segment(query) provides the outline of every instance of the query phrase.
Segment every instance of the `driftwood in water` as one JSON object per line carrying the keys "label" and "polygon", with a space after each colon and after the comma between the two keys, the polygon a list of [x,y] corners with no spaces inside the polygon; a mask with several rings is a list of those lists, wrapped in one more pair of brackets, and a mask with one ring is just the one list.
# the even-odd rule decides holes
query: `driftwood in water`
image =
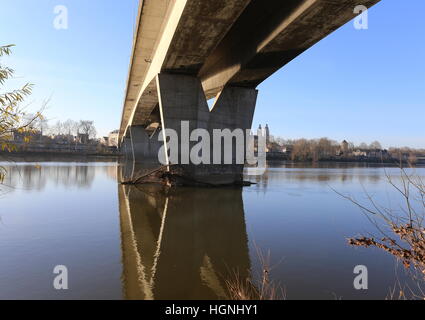
{"label": "driftwood in water", "polygon": [[[220,187],[223,185],[218,185],[196,180],[184,173],[184,170],[180,166],[176,165],[171,165],[167,166],[165,165],[146,173],[141,173],[135,176],[134,178],[122,181],[121,184],[126,185],[136,185],[150,183],[158,183],[163,184],[167,186],[191,186],[214,187]],[[233,186],[250,186],[256,183],[246,181],[242,181],[239,183],[234,183]]]}
{"label": "driftwood in water", "polygon": [[171,172],[172,169],[171,166],[162,166],[158,168],[146,173],[141,173],[137,174],[131,179],[125,180],[121,182],[121,184],[126,185],[134,185],[155,182],[159,182],[167,184],[166,183],[167,177]]}

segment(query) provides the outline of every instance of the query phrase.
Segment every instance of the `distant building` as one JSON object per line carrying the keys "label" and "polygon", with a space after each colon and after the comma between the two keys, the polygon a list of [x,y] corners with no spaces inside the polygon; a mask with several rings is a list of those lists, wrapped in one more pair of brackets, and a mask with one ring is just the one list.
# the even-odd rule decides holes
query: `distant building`
{"label": "distant building", "polygon": [[89,140],[89,135],[87,134],[78,133],[77,139],[78,143],[83,144],[88,144]]}
{"label": "distant building", "polygon": [[76,139],[75,136],[68,134],[63,134],[59,135],[55,135],[50,137],[51,141],[52,139],[54,143],[59,144],[69,144],[74,143]]}
{"label": "distant building", "polygon": [[29,132],[19,132],[18,130],[14,130],[11,134],[10,139],[11,141],[18,142],[24,142],[26,138],[29,138],[31,142],[32,141],[41,141],[43,137],[40,131],[28,133]]}
{"label": "distant building", "polygon": [[347,141],[345,140],[343,140],[340,145],[340,146],[336,151],[336,156],[348,156],[349,154],[349,145]]}
{"label": "distant building", "polygon": [[358,150],[360,149],[353,151],[352,155],[356,157],[365,157],[367,156],[367,152],[366,151]]}
{"label": "distant building", "polygon": [[266,135],[266,143],[268,144],[270,141],[270,132],[268,124],[267,123],[265,127]]}
{"label": "distant building", "polygon": [[118,147],[118,144],[119,130],[115,130],[110,133],[108,137],[108,146],[111,147]]}
{"label": "distant building", "polygon": [[343,140],[341,144],[341,152],[344,154],[348,154],[349,150],[349,145],[347,141],[345,140]]}
{"label": "distant building", "polygon": [[99,140],[100,144],[105,146],[109,146],[109,137],[105,136],[103,138],[102,136]]}

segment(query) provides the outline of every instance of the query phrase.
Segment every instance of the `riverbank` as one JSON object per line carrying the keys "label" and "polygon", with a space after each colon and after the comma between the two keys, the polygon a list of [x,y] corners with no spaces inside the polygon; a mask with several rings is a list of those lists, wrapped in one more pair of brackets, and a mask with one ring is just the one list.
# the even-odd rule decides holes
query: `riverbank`
{"label": "riverbank", "polygon": [[66,162],[73,161],[94,162],[98,161],[107,162],[115,162],[119,160],[122,155],[118,153],[91,153],[59,152],[61,153],[53,152],[22,152],[16,153],[0,152],[0,161],[27,162]]}
{"label": "riverbank", "polygon": [[[395,165],[400,166],[400,159],[392,158],[365,157],[364,156],[354,157],[331,157],[318,160],[315,161],[311,160],[293,160],[289,157],[274,153],[267,153],[267,161],[283,161],[297,163],[321,163],[325,162],[330,163],[369,163]],[[425,165],[425,159],[419,159],[413,164],[421,165]],[[403,165],[407,165],[411,164],[406,159],[401,160]]]}
{"label": "riverbank", "polygon": [[[330,161],[308,162],[287,161],[277,160],[273,160],[267,159],[267,167],[293,168],[299,169],[302,168],[320,168],[327,169],[336,168],[383,168],[399,168],[401,164],[397,163],[390,163],[380,162],[382,163],[374,162],[358,162]],[[417,164],[413,166],[419,168],[424,168],[425,164]],[[409,165],[403,164],[404,167],[410,167]]]}

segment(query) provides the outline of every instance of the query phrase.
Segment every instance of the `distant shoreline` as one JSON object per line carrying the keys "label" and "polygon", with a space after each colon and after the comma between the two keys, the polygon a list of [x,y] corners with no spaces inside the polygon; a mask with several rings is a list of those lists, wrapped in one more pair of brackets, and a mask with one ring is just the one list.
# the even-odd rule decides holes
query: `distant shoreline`
{"label": "distant shoreline", "polygon": [[[0,162],[14,161],[33,162],[38,162],[61,161],[67,162],[72,161],[97,162],[105,161],[108,162],[116,162],[124,156],[119,153],[87,153],[65,152],[10,152],[0,151]],[[303,161],[293,160],[280,157],[267,156],[267,162],[275,162],[284,163],[290,165],[304,165],[309,167],[319,165],[319,166],[327,164],[356,164],[373,165],[400,166],[400,162],[394,159],[386,159],[384,160],[372,158],[363,158],[359,159],[349,158],[333,158],[314,161],[309,160]],[[413,165],[416,166],[425,166],[425,162],[419,162]],[[407,161],[402,161],[403,166],[409,165]]]}
{"label": "distant shoreline", "polygon": [[104,161],[111,162],[116,161],[121,158],[122,155],[118,153],[117,154],[101,153],[86,153],[64,152],[11,152],[13,153],[5,152],[0,152],[0,161],[22,161],[26,162],[49,161],[87,161],[91,162],[100,161]]}
{"label": "distant shoreline", "polygon": [[[377,162],[341,161],[320,161],[316,162],[306,161],[277,160],[273,159],[268,159],[267,163],[271,165],[276,165],[278,164],[285,165],[285,167],[302,168],[333,168],[337,167],[344,168],[352,168],[360,167],[358,168],[367,167],[390,167],[399,168],[401,164],[393,162]],[[420,163],[412,166],[420,168],[425,167],[425,163]],[[404,162],[403,167],[408,167]]]}
{"label": "distant shoreline", "polygon": [[[342,158],[344,157],[332,158],[327,158],[314,161],[312,160],[293,160],[286,157],[267,155],[267,161],[284,161],[292,163],[322,163],[326,162],[341,163],[359,163],[382,164],[389,164],[400,165],[400,159],[390,158],[384,158],[384,159],[372,157],[350,157]],[[425,165],[425,161],[419,161],[413,164],[421,165]],[[410,163],[405,160],[401,160],[402,165],[406,165]]]}

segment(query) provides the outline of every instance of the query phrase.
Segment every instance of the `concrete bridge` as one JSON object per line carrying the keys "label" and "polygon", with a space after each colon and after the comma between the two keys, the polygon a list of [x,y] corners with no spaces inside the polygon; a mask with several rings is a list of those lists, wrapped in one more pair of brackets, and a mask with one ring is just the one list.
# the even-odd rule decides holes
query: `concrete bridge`
{"label": "concrete bridge", "polygon": [[[125,99],[120,129],[120,144],[134,162],[158,162],[158,152],[162,144],[158,140],[161,128],[175,129],[180,134],[180,121],[190,121],[190,129],[203,128],[210,132],[215,129],[251,129],[257,94],[256,87],[275,72],[328,35],[355,17],[354,8],[359,5],[369,8],[380,0],[144,0],[140,0]],[[243,166],[231,165],[213,165],[196,167],[188,165],[186,169],[187,173],[198,179],[214,183],[231,183],[242,179]],[[209,109],[207,101],[215,97],[213,108]]]}

